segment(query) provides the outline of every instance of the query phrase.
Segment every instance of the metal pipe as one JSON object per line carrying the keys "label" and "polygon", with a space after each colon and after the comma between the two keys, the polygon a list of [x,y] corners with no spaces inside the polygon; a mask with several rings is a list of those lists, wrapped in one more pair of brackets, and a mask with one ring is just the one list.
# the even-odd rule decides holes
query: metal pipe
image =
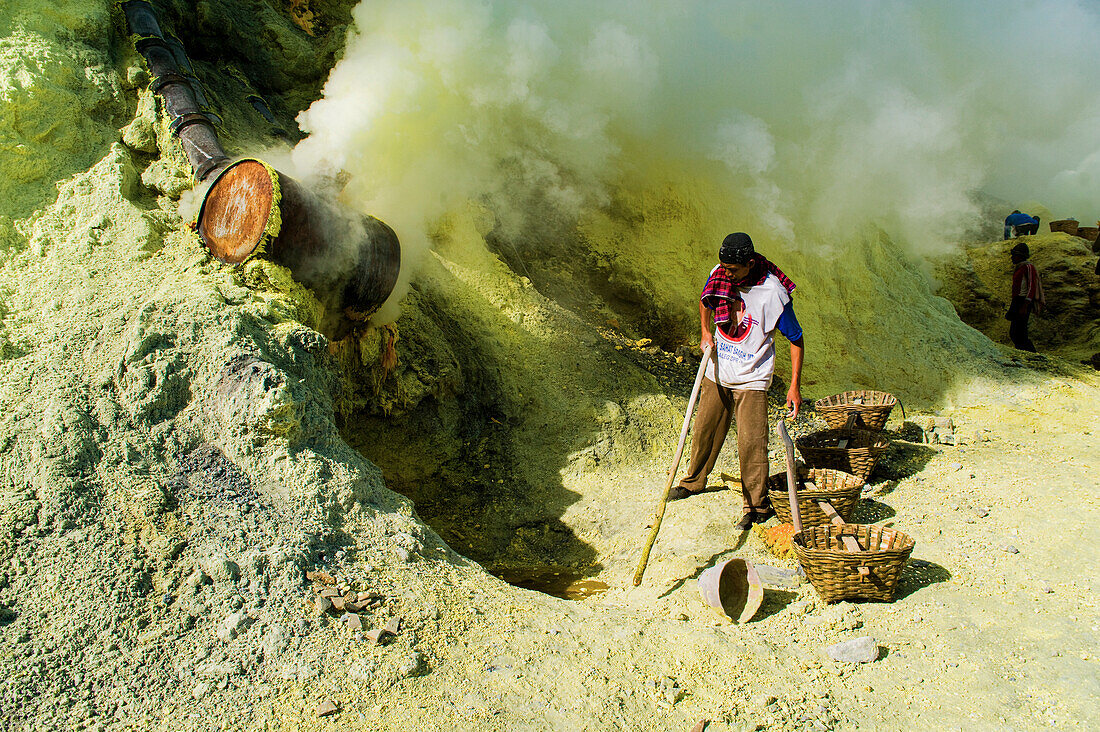
{"label": "metal pipe", "polygon": [[[400,268],[400,246],[394,230],[378,219],[353,213],[313,194],[299,183],[259,160],[245,159],[231,164],[218,140],[215,127],[203,109],[201,87],[190,75],[192,68],[181,43],[177,39],[166,40],[148,0],[129,0],[121,3],[139,50],[154,77],[152,88],[163,100],[173,133],[179,137],[198,181],[214,176],[202,202],[197,223],[198,233],[213,255],[224,262],[236,264],[260,255],[288,268],[299,282],[310,288],[326,306],[326,331],[346,330],[346,320],[366,321],[393,292]],[[275,119],[263,98],[254,94],[246,100],[270,123]]]}
{"label": "metal pipe", "polygon": [[169,33],[164,40],[169,47],[180,71],[192,88],[201,111],[216,125],[221,124],[222,119],[213,109],[204,86],[195,73],[194,69],[181,41]]}
{"label": "metal pipe", "polygon": [[388,225],[373,217],[356,214],[315,195],[295,180],[257,159],[244,159],[227,167],[217,175],[204,197],[198,217],[198,232],[215,257],[230,263],[240,263],[258,255],[289,268],[299,282],[311,288],[328,310],[354,321],[366,321],[392,293],[400,270],[400,246],[396,235]]}
{"label": "metal pipe", "polygon": [[141,37],[148,36],[161,37],[162,33],[153,8],[146,0],[128,0],[119,4],[125,15],[132,34]]}
{"label": "metal pipe", "polygon": [[194,85],[190,79],[181,72],[181,66],[172,47],[164,37],[151,4],[145,0],[128,0],[121,5],[132,33],[136,36],[135,47],[144,58],[153,77],[152,90],[163,99],[166,111],[171,119],[171,131],[179,138],[191,164],[196,179],[201,182],[231,161],[220,145],[213,122],[204,112]]}

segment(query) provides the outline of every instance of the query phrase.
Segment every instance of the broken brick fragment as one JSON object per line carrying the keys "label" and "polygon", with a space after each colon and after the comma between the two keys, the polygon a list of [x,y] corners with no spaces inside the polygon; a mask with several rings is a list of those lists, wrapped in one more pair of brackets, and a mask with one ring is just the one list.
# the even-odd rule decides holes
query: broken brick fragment
{"label": "broken brick fragment", "polygon": [[333,702],[328,700],[319,704],[316,710],[316,715],[319,717],[323,717],[330,716],[337,713],[339,711],[339,707]]}
{"label": "broken brick fragment", "polygon": [[357,631],[362,630],[363,627],[361,619],[357,614],[349,612],[341,616],[341,620],[350,631]]}
{"label": "broken brick fragment", "polygon": [[389,620],[384,628],[385,632],[395,636],[399,634],[402,618],[398,617],[394,617]]}
{"label": "broken brick fragment", "polygon": [[306,578],[309,580],[318,582],[329,585],[335,584],[335,580],[333,577],[322,571],[317,570],[315,571],[311,570],[306,572]]}

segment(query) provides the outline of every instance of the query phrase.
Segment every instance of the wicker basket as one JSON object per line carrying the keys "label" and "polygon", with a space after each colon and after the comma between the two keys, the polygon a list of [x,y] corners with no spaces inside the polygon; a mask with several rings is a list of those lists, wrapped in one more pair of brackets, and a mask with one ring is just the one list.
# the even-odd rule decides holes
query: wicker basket
{"label": "wicker basket", "polygon": [[1049,225],[1051,232],[1063,232],[1076,236],[1079,224],[1078,220],[1068,219],[1066,220],[1051,221]]}
{"label": "wicker basket", "polygon": [[[796,439],[796,444],[806,463],[812,467],[829,468],[852,474],[866,480],[870,475],[876,463],[889,445],[889,441],[878,433],[865,430],[830,429],[813,433]],[[847,447],[839,447],[842,440],[848,440]]]}
{"label": "wicker basket", "polygon": [[1075,235],[1090,242],[1096,241],[1100,232],[1100,228],[1096,227],[1078,227]]}
{"label": "wicker basket", "polygon": [[[818,501],[828,501],[844,520],[848,521],[859,501],[865,481],[857,476],[828,468],[811,468],[799,474],[798,502],[801,520],[804,527],[830,523],[830,518],[817,506]],[[792,523],[789,501],[786,472],[771,475],[767,481],[769,499],[781,523]],[[816,485],[816,490],[803,489],[802,481],[810,481]]]}
{"label": "wicker basket", "polygon": [[855,428],[879,431],[884,428],[893,407],[899,402],[894,395],[885,392],[868,390],[858,391],[850,391],[820,399],[815,402],[815,409],[828,424],[830,428],[837,429],[844,428],[850,413],[855,412],[857,416]]}
{"label": "wicker basket", "polygon": [[[867,524],[846,524],[805,528],[793,536],[792,542],[794,551],[808,579],[825,602],[856,599],[893,602],[903,568],[916,544],[911,537],[894,529]],[[867,551],[849,552],[842,543],[841,534],[853,535],[861,547],[867,547]]]}

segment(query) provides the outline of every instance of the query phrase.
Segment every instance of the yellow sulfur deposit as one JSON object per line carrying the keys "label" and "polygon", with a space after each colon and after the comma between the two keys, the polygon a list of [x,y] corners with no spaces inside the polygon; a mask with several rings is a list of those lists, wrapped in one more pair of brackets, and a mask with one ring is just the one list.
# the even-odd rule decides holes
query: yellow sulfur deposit
{"label": "yellow sulfur deposit", "polygon": [[[162,30],[185,46],[230,156],[262,158],[318,195],[393,225],[402,244],[398,293],[367,323],[325,311],[332,299],[261,256],[232,267],[211,258],[191,225],[201,195],[117,4],[98,0],[11,0],[0,7],[0,714],[10,729],[315,729],[578,730],[764,729],[1099,727],[1090,577],[1096,505],[1099,381],[1083,361],[1096,344],[1095,286],[1080,283],[1096,256],[1061,233],[1030,237],[1052,308],[1038,356],[1007,349],[998,312],[1007,270],[999,222],[1016,206],[1064,217],[1095,203],[1095,74],[1100,17],[1088,3],[1006,1],[996,15],[957,5],[837,3],[511,3],[464,0],[153,1]],[[903,530],[918,542],[893,603],[824,603],[789,567],[790,526],[738,531],[743,495],[731,480],[669,505],[641,587],[629,582],[677,442],[699,355],[698,296],[723,235],[743,229],[794,281],[807,352],[796,436],[821,428],[812,400],[858,387],[888,391],[905,401],[855,515]],[[751,623],[715,625],[696,581],[707,568],[733,557],[753,562],[771,583]],[[872,633],[882,653],[859,668],[832,664],[824,649]],[[768,413],[779,419],[790,375],[782,342]],[[732,434],[710,480],[739,470]],[[1024,115],[1016,89],[1037,95]]]}

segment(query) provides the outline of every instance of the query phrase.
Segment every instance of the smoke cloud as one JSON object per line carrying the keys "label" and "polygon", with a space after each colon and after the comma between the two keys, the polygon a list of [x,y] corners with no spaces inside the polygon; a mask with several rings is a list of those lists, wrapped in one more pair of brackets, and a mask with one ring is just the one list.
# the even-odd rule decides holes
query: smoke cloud
{"label": "smoke cloud", "polygon": [[359,4],[343,60],[333,70],[321,98],[298,119],[309,136],[293,151],[294,169],[329,178],[347,175],[344,202],[392,224],[403,242],[405,281],[430,243],[433,224],[447,213],[474,200],[491,211],[503,236],[538,238],[606,205],[616,190],[669,165],[710,171],[706,179],[729,190],[730,205],[718,229],[735,229],[746,216],[775,242],[833,241],[871,223],[914,252],[936,251],[976,222],[976,191],[1005,200],[1010,207],[1038,200],[1056,216],[1100,217],[1100,96],[1095,93],[1095,69],[1100,67],[1100,9],[1073,0],[915,3],[851,0],[830,3],[725,1],[479,2],[472,0],[374,0]]}

